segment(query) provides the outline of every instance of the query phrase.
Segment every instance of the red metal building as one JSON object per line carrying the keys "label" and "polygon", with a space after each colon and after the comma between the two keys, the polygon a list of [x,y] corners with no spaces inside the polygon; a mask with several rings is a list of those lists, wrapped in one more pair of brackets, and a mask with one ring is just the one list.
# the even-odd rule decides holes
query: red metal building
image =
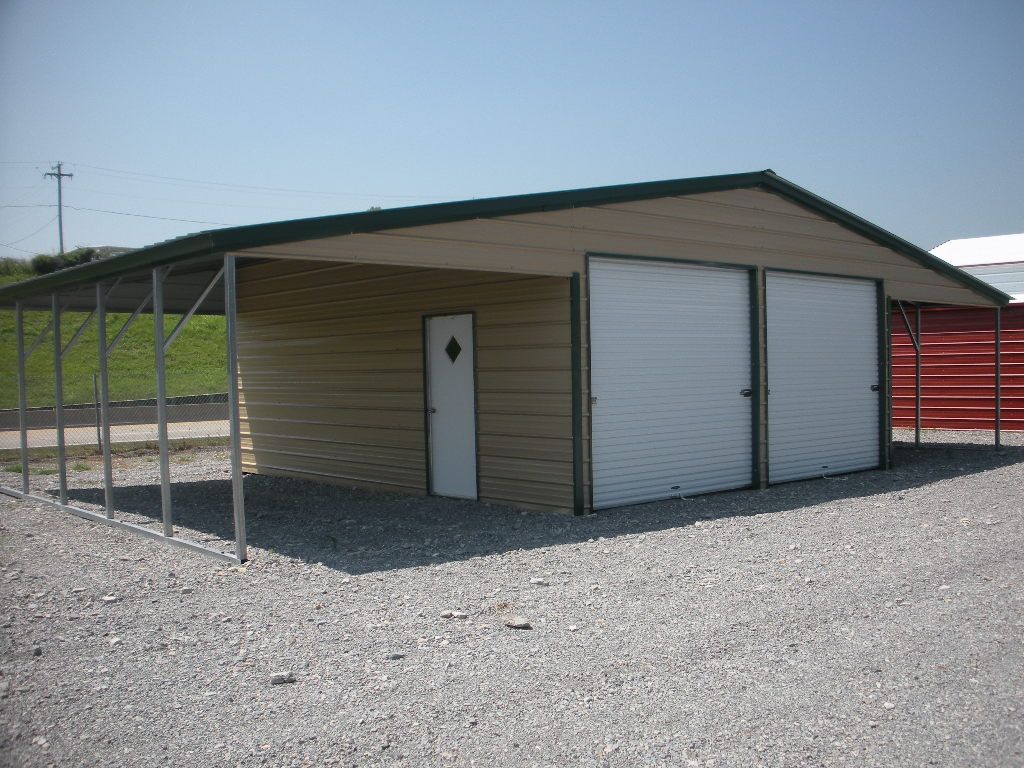
{"label": "red metal building", "polygon": [[[915,427],[915,347],[907,326],[917,335],[917,325],[920,321],[921,371],[921,426],[925,428],[994,430],[995,426],[996,312],[990,309],[959,307],[917,307],[907,305],[894,307],[892,319],[892,347],[893,427]],[[935,249],[933,253],[1013,296],[1015,301],[1000,311],[1001,354],[1001,404],[1000,425],[1002,430],[1024,430],[1024,234],[950,241]]]}

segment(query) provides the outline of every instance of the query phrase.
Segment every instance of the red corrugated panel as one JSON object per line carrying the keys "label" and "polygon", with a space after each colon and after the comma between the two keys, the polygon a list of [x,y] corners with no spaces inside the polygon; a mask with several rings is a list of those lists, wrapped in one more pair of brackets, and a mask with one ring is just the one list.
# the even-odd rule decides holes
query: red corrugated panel
{"label": "red corrugated panel", "polygon": [[[995,424],[994,327],[994,311],[990,309],[964,308],[931,308],[922,310],[922,426],[929,428],[964,429],[993,429]],[[1005,430],[1024,430],[1024,304],[1005,307],[1002,312],[1001,361],[1002,378],[1001,427]],[[893,426],[914,427],[915,353],[900,313],[895,311],[892,321]],[[907,316],[913,328],[914,311],[908,307]]]}

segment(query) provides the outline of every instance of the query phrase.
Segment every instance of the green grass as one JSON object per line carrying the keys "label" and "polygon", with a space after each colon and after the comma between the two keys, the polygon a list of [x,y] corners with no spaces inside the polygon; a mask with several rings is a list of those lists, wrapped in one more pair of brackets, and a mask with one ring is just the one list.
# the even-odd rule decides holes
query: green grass
{"label": "green grass", "polygon": [[[227,385],[224,318],[220,317],[194,316],[167,353],[167,384],[169,397],[224,392]],[[141,399],[155,397],[155,357],[152,315],[142,315],[131,327],[109,359],[110,400]],[[98,344],[96,323],[94,318],[83,335],[63,361],[64,403],[85,403],[94,401],[93,376],[98,370]],[[0,315],[0,408],[17,408],[16,347],[13,310],[1,310]],[[29,358],[26,368],[29,407],[53,405],[53,340],[48,337]],[[27,349],[50,319],[49,311],[25,311],[25,341]],[[62,314],[62,339],[66,346],[88,313],[66,312]],[[128,314],[112,313],[108,315],[108,343],[127,319]],[[172,330],[180,316],[165,316],[165,334]],[[0,274],[0,285],[18,280],[18,275]]]}
{"label": "green grass", "polygon": [[83,462],[74,462],[70,467],[71,470],[76,471],[88,471],[92,469],[91,465],[87,463]]}
{"label": "green grass", "polygon": [[[228,437],[209,437],[207,438],[186,438],[169,440],[169,448],[173,455],[203,447],[225,447],[230,444]],[[159,448],[157,441],[140,441],[128,443],[116,443],[111,445],[111,454],[118,455],[141,456],[145,454],[156,454]],[[66,450],[66,458],[81,458],[98,457],[102,454],[95,445],[67,445]],[[48,459],[55,459],[57,454],[56,447],[35,447],[29,449],[30,465],[33,460]],[[20,458],[20,447],[0,450],[0,461],[13,461]]]}
{"label": "green grass", "polygon": [[20,463],[13,463],[11,464],[7,464],[3,466],[3,471],[18,474],[22,473],[22,468]]}

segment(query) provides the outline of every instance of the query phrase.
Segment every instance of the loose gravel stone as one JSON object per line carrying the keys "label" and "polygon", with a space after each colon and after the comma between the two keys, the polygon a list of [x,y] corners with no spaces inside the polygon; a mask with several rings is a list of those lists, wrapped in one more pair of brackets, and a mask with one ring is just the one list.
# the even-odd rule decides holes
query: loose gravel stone
{"label": "loose gravel stone", "polygon": [[[1024,622],[1024,449],[1010,445],[999,452],[956,435],[927,434],[924,449],[898,445],[895,469],[612,510],[579,518],[434,497],[407,497],[263,476],[245,477],[251,562],[239,569],[72,516],[33,501],[0,500],[0,762],[18,766],[337,766],[700,766],[1019,766],[1024,764]],[[172,453],[176,535],[230,552],[232,523],[227,452],[212,448]],[[158,465],[151,453],[115,456],[117,516],[160,531]],[[103,512],[102,468],[72,473],[72,502]],[[527,617],[535,630],[517,633],[502,624],[510,616]],[[32,475],[33,490],[53,493],[54,477]],[[271,676],[289,672],[298,683],[270,685]],[[0,470],[0,484],[17,487],[18,479]]]}
{"label": "loose gravel stone", "polygon": [[270,676],[270,681],[271,685],[276,685],[287,684],[296,682],[296,674],[292,671],[287,671],[285,672],[281,672],[275,673]]}
{"label": "loose gravel stone", "polygon": [[518,616],[511,616],[505,619],[504,624],[508,628],[520,630],[528,630],[533,629],[531,622],[525,618]]}

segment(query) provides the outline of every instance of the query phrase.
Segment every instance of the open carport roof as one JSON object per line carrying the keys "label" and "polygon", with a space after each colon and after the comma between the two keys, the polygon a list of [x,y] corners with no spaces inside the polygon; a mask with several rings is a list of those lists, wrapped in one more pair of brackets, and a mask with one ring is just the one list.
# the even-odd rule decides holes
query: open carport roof
{"label": "open carport roof", "polygon": [[775,174],[771,169],[762,171],[598,187],[433,204],[282,221],[205,231],[145,247],[119,256],[50,274],[0,288],[0,305],[11,306],[17,300],[57,292],[155,267],[254,248],[342,235],[373,232],[419,226],[658,198],[751,188],[768,189],[859,234],[952,279],[997,305],[1006,305],[1011,297],[981,280],[954,267],[913,244]]}

